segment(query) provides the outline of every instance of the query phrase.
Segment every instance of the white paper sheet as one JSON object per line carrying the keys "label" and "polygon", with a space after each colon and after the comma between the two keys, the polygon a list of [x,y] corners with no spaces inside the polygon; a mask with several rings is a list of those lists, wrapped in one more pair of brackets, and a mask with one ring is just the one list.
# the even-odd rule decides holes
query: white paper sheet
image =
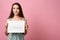
{"label": "white paper sheet", "polygon": [[24,27],[25,29],[25,21],[23,20],[19,20],[21,21],[8,21],[8,30],[7,28],[8,32],[9,33],[24,33],[25,32]]}

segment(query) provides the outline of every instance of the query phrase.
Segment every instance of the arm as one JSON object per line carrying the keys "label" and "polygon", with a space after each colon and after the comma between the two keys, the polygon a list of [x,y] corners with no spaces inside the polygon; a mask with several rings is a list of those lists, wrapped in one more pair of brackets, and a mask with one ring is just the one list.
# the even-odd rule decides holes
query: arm
{"label": "arm", "polygon": [[8,24],[6,20],[5,25],[5,35],[8,36],[7,30]]}
{"label": "arm", "polygon": [[25,29],[28,30],[28,26],[26,18],[25,21]]}
{"label": "arm", "polygon": [[24,35],[26,35],[27,34],[28,26],[26,18],[25,21],[25,31]]}

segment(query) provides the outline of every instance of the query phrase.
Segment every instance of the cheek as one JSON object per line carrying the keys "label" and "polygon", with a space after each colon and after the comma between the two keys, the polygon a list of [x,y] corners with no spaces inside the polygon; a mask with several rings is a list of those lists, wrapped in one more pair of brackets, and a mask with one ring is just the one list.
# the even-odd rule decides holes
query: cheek
{"label": "cheek", "polygon": [[15,9],[13,9],[14,14],[15,13]]}
{"label": "cheek", "polygon": [[16,11],[19,12],[19,9]]}

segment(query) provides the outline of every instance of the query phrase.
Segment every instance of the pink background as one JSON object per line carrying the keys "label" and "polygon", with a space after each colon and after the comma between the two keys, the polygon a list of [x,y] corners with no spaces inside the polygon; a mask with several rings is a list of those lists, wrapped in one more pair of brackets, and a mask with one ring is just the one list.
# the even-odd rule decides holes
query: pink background
{"label": "pink background", "polygon": [[5,0],[0,0],[0,40],[7,40],[7,35],[6,37],[4,33],[5,29],[4,24],[6,19],[9,15],[11,7],[11,5],[15,2],[19,2],[21,4],[23,11],[24,15],[26,18],[29,26],[28,33],[25,37],[25,40],[60,40],[60,0],[7,0],[3,1]]}

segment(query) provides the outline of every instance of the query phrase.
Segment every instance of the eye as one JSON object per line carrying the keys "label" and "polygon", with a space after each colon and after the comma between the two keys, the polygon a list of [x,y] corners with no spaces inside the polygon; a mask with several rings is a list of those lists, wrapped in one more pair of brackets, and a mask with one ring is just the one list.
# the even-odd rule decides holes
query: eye
{"label": "eye", "polygon": [[19,9],[18,7],[17,9]]}
{"label": "eye", "polygon": [[13,9],[15,9],[14,7]]}

